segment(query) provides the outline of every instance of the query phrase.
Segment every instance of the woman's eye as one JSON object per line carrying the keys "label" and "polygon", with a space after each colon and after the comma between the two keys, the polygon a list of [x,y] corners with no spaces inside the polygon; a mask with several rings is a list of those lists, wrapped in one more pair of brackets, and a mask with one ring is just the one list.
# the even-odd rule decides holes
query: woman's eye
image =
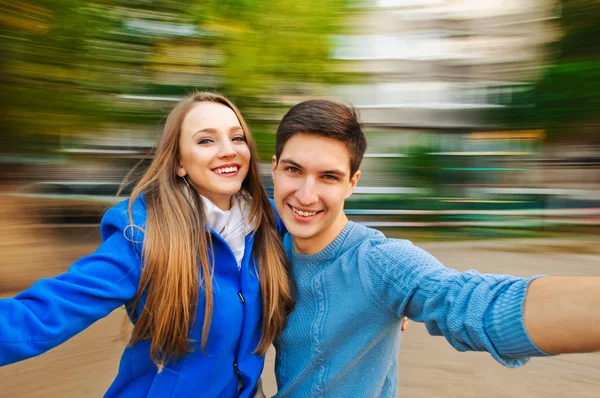
{"label": "woman's eye", "polygon": [[246,142],[246,140],[244,136],[236,136],[231,140],[233,141],[242,142]]}
{"label": "woman's eye", "polygon": [[200,140],[199,139],[198,144],[208,144],[214,141],[211,140],[213,139],[208,138],[204,138]]}

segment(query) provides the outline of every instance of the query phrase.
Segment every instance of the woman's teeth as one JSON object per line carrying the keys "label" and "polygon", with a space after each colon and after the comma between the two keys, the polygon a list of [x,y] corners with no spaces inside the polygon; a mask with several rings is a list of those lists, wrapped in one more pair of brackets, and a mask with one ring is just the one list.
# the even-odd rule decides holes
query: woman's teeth
{"label": "woman's teeth", "polygon": [[227,167],[223,168],[215,169],[214,171],[219,174],[226,173],[231,173],[236,172],[238,171],[238,167]]}

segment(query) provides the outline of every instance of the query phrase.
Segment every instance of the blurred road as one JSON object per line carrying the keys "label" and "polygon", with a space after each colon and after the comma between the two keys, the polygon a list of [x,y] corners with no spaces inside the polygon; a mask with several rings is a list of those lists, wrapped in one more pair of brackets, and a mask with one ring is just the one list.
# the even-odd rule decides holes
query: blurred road
{"label": "blurred road", "polygon": [[[598,396],[600,389],[600,354],[571,355],[553,358],[534,359],[524,368],[517,370],[503,368],[485,353],[457,353],[441,338],[429,337],[421,324],[410,323],[408,331],[404,333],[399,364],[399,397],[558,397],[585,398]],[[37,358],[0,368],[0,397],[99,397],[105,392],[116,373],[121,352],[125,346],[130,328],[123,309],[119,309],[112,314],[64,344]],[[420,245],[435,255],[446,265],[462,270],[474,268],[484,272],[508,273],[524,276],[535,274],[600,275],[600,237],[581,237],[565,239],[498,240],[492,241],[428,243]],[[97,233],[77,231],[60,235],[34,224],[28,224],[23,212],[18,212],[1,202],[3,223],[0,227],[0,247],[3,258],[0,267],[0,296],[10,297],[39,278],[61,272],[74,260],[84,254],[94,250],[97,244]],[[273,370],[273,352],[269,352],[264,374],[265,392],[270,396],[276,392]]]}

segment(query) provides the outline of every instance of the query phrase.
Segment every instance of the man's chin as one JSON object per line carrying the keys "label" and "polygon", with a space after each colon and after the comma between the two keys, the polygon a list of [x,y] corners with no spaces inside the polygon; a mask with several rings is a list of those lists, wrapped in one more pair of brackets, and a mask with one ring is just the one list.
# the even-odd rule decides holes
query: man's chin
{"label": "man's chin", "polygon": [[294,225],[289,225],[290,224],[286,225],[287,232],[291,234],[291,236],[295,239],[299,239],[304,240],[312,238],[314,236],[314,232],[310,230],[309,230],[305,227]]}

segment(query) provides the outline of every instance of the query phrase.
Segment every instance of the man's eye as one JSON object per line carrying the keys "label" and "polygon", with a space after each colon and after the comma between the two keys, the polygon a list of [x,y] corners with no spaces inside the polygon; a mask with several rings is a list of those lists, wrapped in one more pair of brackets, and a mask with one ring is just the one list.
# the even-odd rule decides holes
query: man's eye
{"label": "man's eye", "polygon": [[300,171],[299,170],[297,167],[290,166],[289,168],[288,166],[286,170],[292,173],[296,173]]}
{"label": "man's eye", "polygon": [[332,181],[336,181],[338,180],[337,176],[331,175],[324,175],[324,178],[327,180]]}

